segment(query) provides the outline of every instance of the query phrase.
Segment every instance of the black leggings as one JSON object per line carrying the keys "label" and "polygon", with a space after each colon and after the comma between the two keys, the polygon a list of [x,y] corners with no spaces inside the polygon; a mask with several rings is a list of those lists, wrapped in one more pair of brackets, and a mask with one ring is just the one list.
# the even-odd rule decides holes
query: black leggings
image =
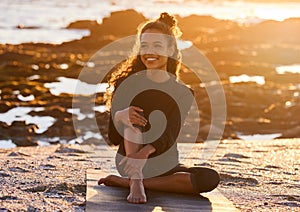
{"label": "black leggings", "polygon": [[186,172],[190,173],[190,177],[195,193],[202,193],[211,191],[217,187],[220,181],[220,178],[218,173],[214,170],[209,168],[203,167],[191,167],[189,168],[181,164],[179,164],[174,168],[164,174],[159,176],[166,176],[171,175],[178,172]]}
{"label": "black leggings", "polygon": [[[182,164],[179,164],[173,168],[165,173],[158,176],[166,176],[171,175],[178,172],[186,172],[190,173],[190,177],[195,193],[199,194],[200,193],[207,192],[211,191],[217,187],[220,181],[220,178],[218,173],[214,170],[209,168],[203,167],[192,167],[188,168]],[[121,158],[117,156],[116,161],[117,169],[120,174],[125,177],[126,175],[123,170],[124,166],[125,165],[119,166],[121,165],[118,165],[121,159]]]}

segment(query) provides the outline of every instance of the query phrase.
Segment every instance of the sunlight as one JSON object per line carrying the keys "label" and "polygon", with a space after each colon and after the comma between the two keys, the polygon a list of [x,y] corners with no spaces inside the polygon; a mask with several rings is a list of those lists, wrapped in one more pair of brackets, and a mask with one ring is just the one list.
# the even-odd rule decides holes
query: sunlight
{"label": "sunlight", "polygon": [[284,66],[280,66],[276,67],[276,72],[279,74],[292,73],[296,74],[296,73],[300,74],[300,64],[293,64],[295,65]]}
{"label": "sunlight", "polygon": [[265,83],[265,78],[262,76],[249,76],[245,74],[238,76],[230,76],[229,79],[230,83],[234,83],[247,82],[255,82],[260,85],[264,85]]}

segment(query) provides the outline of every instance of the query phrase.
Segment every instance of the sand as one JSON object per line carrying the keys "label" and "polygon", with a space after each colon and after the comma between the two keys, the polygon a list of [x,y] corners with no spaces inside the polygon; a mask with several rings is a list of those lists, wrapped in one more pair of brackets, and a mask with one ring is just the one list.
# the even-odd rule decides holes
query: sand
{"label": "sand", "polygon": [[[21,147],[0,150],[0,164],[1,188],[0,195],[1,211],[15,211],[19,210],[32,211],[84,211],[86,190],[85,171],[89,168],[108,170],[115,174],[113,152],[104,152],[105,146],[51,145],[52,146]],[[221,182],[218,188],[221,193],[231,201],[240,211],[298,211],[300,206],[300,184],[299,180],[300,158],[300,152],[299,139],[281,139],[277,140],[250,141],[236,140],[222,140],[213,157],[204,164],[199,164],[199,153],[204,144],[196,144],[190,154],[183,159],[187,165],[202,165],[214,168],[220,172]],[[192,144],[179,144],[180,153],[186,151]],[[86,152],[95,149],[97,157],[91,152]]]}

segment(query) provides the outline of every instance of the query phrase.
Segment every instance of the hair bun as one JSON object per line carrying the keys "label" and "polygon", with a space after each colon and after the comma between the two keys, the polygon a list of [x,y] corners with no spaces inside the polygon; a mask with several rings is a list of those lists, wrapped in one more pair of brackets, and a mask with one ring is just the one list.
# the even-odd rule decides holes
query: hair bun
{"label": "hair bun", "polygon": [[166,12],[162,12],[164,13],[161,13],[159,18],[158,21],[160,21],[164,23],[170,27],[171,28],[176,26],[177,24],[177,22],[174,16],[172,16]]}

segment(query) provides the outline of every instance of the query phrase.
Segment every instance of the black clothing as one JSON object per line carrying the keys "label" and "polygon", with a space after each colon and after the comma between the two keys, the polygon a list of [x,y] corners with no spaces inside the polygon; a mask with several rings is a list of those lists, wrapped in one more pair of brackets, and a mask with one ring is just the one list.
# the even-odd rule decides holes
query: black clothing
{"label": "black clothing", "polygon": [[176,166],[176,167],[162,175],[160,176],[164,176],[171,175],[177,172],[186,172],[190,173],[190,177],[195,193],[199,194],[200,193],[207,192],[211,191],[216,188],[220,181],[220,177],[218,173],[214,170],[209,168],[203,167],[191,167],[189,168],[181,164],[180,164]]}
{"label": "black clothing", "polygon": [[[127,84],[131,86],[119,86],[114,95],[112,104],[108,135],[111,142],[115,145],[119,145],[118,153],[116,156],[116,165],[119,172],[122,176],[126,176],[123,170],[124,164],[120,166],[119,163],[126,154],[124,146],[124,139],[122,135],[124,131],[124,125],[118,131],[114,124],[112,119],[117,111],[125,109],[130,105],[142,108],[144,116],[148,121],[147,125],[141,129],[143,133],[143,145],[151,144],[156,150],[148,159],[143,169],[144,178],[169,175],[182,171],[191,173],[191,181],[194,187],[195,193],[205,192],[213,190],[218,184],[220,179],[217,172],[209,168],[197,167],[187,168],[179,163],[177,145],[177,138],[184,121],[193,101],[193,93],[189,88],[179,82],[173,77],[162,83],[158,83],[151,81],[145,74],[141,74],[135,78],[128,79]],[[164,126],[163,120],[151,120],[151,113],[158,110],[164,114],[166,121]],[[162,135],[154,130],[154,133],[146,134],[156,127],[164,129]],[[158,134],[158,138],[154,139],[152,138]]]}
{"label": "black clothing", "polygon": [[[163,129],[164,127],[160,121],[153,123],[149,123],[149,116],[153,111],[160,110],[165,116],[167,121],[164,132],[162,134],[158,139],[152,140],[158,132],[154,132],[144,136],[145,145],[150,143],[157,150],[149,157],[155,157],[167,151],[172,147],[173,159],[178,161],[178,154],[176,141],[181,127],[193,101],[192,91],[184,85],[176,81],[175,77],[171,77],[167,82],[157,83],[147,78],[146,74],[140,74],[135,81],[127,83],[134,83],[133,85],[124,87],[126,88],[122,92],[122,90],[115,94],[113,98],[111,114],[110,118],[108,135],[111,142],[116,145],[120,145],[118,153],[125,156],[125,152],[123,142],[124,138],[117,130],[113,123],[112,118],[117,110],[118,111],[126,108],[130,105],[123,104],[124,96],[132,94],[137,94],[130,103],[131,106],[136,106],[142,108],[144,115],[148,122],[143,131],[147,132],[152,128],[150,124],[154,124]],[[117,102],[117,105],[113,104]],[[119,130],[123,132],[123,129]]]}

